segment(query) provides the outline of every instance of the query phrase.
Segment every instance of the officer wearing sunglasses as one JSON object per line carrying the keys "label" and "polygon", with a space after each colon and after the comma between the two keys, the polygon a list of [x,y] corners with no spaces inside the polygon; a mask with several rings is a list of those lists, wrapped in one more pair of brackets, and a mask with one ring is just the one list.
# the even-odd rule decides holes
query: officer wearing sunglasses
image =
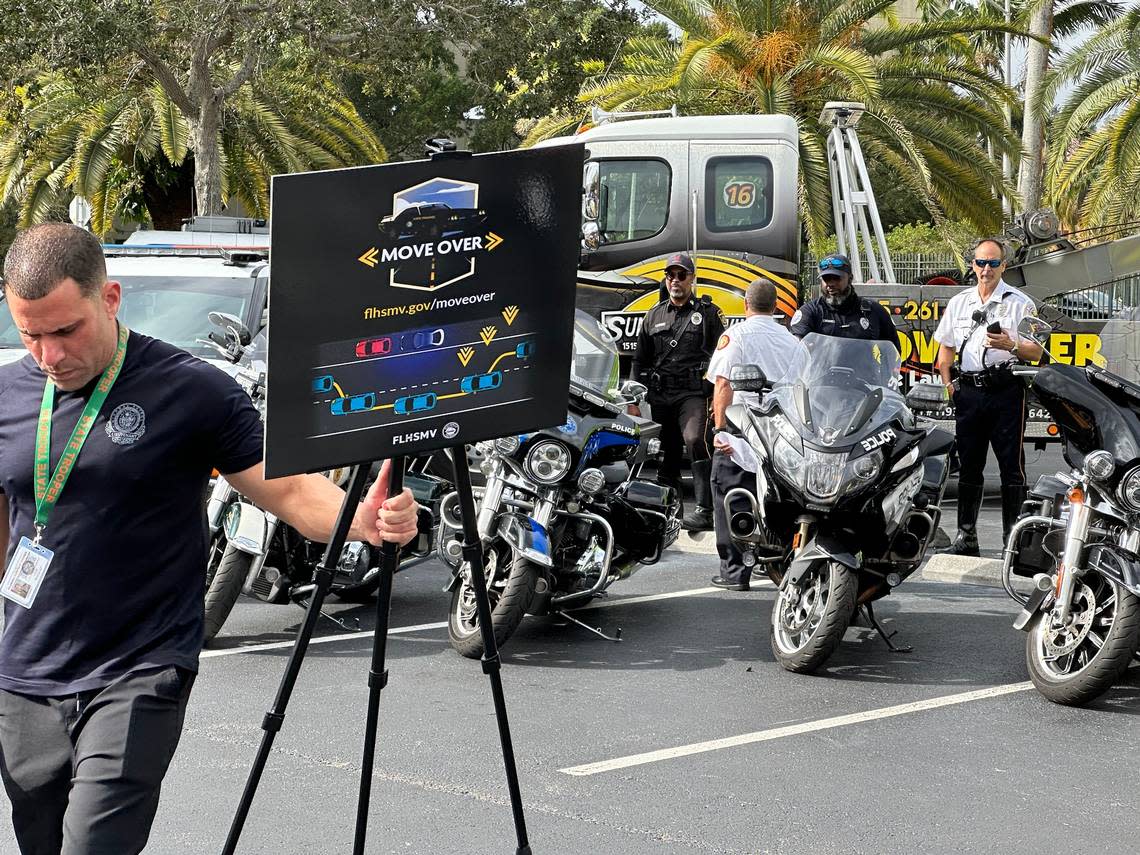
{"label": "officer wearing sunglasses", "polygon": [[845,338],[887,341],[898,347],[898,340],[893,321],[884,307],[876,301],[859,297],[852,285],[852,268],[849,259],[844,255],[836,253],[821,258],[817,265],[820,284],[820,297],[805,303],[793,316],[788,329],[799,338],[813,332]]}
{"label": "officer wearing sunglasses", "polygon": [[940,344],[937,367],[955,405],[957,450],[960,463],[958,494],[958,536],[946,553],[977,556],[979,549],[976,526],[983,495],[987,446],[992,446],[998,462],[1002,488],[1002,518],[1006,537],[1026,496],[1023,441],[1026,418],[1026,390],[1009,368],[1017,361],[1037,362],[1043,349],[1031,340],[1018,338],[1016,330],[1023,316],[1037,314],[1032,300],[1000,279],[1006,267],[1004,244],[996,238],[982,238],[972,248],[971,265],[978,284],[955,295],[949,300],[933,338]]}

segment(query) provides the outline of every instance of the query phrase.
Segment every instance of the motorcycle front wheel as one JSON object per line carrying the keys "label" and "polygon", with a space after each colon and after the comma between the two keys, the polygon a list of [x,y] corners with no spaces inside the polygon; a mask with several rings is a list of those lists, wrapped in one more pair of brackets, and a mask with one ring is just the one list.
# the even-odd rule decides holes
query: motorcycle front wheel
{"label": "motorcycle front wheel", "polygon": [[1069,705],[1086,704],[1107,691],[1123,675],[1140,643],[1140,599],[1098,574],[1090,573],[1077,583],[1069,622],[1062,626],[1054,624],[1052,611],[1039,613],[1030,626],[1026,640],[1026,661],[1032,682],[1041,694],[1054,703]]}
{"label": "motorcycle front wheel", "polygon": [[236,549],[230,545],[224,535],[218,534],[211,545],[207,567],[204,608],[205,612],[205,624],[204,643],[210,642],[219,632],[241,593],[243,583],[250,569],[254,556]]}
{"label": "motorcycle front wheel", "polygon": [[782,667],[796,673],[812,673],[826,661],[840,643],[854,613],[858,586],[857,574],[835,561],[818,561],[794,585],[789,584],[779,590],[773,606],[770,639],[774,656]]}
{"label": "motorcycle front wheel", "polygon": [[[496,644],[500,648],[517,628],[525,615],[535,591],[539,569],[522,557],[515,557],[511,549],[499,539],[484,548],[484,568]],[[474,588],[465,576],[452,592],[448,623],[449,640],[452,647],[464,657],[476,659],[483,656],[484,646],[479,625]]]}

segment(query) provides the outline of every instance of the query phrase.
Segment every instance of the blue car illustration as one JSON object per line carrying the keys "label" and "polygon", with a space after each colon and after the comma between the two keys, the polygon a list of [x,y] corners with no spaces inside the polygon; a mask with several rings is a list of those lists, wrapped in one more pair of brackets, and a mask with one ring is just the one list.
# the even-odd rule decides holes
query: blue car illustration
{"label": "blue car illustration", "polygon": [[333,415],[343,415],[371,410],[376,406],[377,398],[374,392],[343,398],[338,398],[331,403],[331,411]]}
{"label": "blue car illustration", "polygon": [[417,395],[403,397],[397,399],[394,404],[394,410],[396,414],[403,415],[430,410],[435,407],[437,399],[437,394],[433,392],[429,392]]}
{"label": "blue car illustration", "polygon": [[527,359],[534,355],[535,349],[534,341],[525,341],[518,344],[515,350],[515,356],[519,359]]}
{"label": "blue car illustration", "polygon": [[500,386],[502,378],[502,373],[496,370],[490,373],[478,375],[470,375],[461,379],[461,390],[466,393],[475,393],[495,389]]}
{"label": "blue car illustration", "polygon": [[315,378],[312,383],[312,389],[313,393],[322,393],[329,392],[333,389],[334,379],[331,375],[323,375]]}
{"label": "blue car illustration", "polygon": [[399,340],[400,351],[414,351],[432,347],[437,347],[443,344],[446,335],[442,328],[428,331],[420,331],[402,335]]}

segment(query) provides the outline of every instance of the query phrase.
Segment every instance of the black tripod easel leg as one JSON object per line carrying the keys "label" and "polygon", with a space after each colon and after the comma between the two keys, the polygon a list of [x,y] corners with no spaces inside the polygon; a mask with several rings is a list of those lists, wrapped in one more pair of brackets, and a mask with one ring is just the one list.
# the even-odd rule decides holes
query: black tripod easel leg
{"label": "black tripod easel leg", "polygon": [[314,575],[315,588],[311,596],[306,614],[273,704],[262,721],[263,738],[246,783],[244,791],[223,849],[223,855],[232,855],[235,851],[275,737],[282,726],[287,706],[317,620],[329,588],[342,550],[363,492],[370,465],[361,465],[354,468],[332,537]]}
{"label": "black tripod easel leg", "polygon": [[501,663],[493,628],[491,612],[483,569],[483,550],[476,523],[477,518],[468,466],[466,448],[461,445],[451,449],[451,454],[463,528],[462,554],[470,569],[484,647],[484,654],[481,661],[483,671],[490,679],[518,845],[515,855],[530,855],[531,849],[529,845],[500,672]]}
{"label": "black tripod easel leg", "polygon": [[[369,692],[353,854],[363,855],[366,840],[380,696],[387,683],[388,674],[385,667],[386,649],[394,575],[399,564],[399,546],[385,541],[383,545],[376,605],[376,621],[371,662],[368,680]],[[393,497],[403,491],[405,457],[393,458],[389,475],[388,498]]]}

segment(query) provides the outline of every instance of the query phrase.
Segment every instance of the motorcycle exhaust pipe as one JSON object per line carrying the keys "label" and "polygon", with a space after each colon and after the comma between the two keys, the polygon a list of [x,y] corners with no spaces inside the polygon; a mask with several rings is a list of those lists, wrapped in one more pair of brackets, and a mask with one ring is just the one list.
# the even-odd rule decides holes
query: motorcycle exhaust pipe
{"label": "motorcycle exhaust pipe", "polygon": [[927,541],[930,537],[933,531],[934,523],[933,519],[927,514],[923,512],[912,512],[907,518],[904,523],[905,530],[919,542],[919,546]]}
{"label": "motorcycle exhaust pipe", "polygon": [[912,533],[905,531],[896,536],[895,540],[892,546],[892,554],[896,559],[907,560],[912,560],[918,558],[921,548],[921,541]]}

